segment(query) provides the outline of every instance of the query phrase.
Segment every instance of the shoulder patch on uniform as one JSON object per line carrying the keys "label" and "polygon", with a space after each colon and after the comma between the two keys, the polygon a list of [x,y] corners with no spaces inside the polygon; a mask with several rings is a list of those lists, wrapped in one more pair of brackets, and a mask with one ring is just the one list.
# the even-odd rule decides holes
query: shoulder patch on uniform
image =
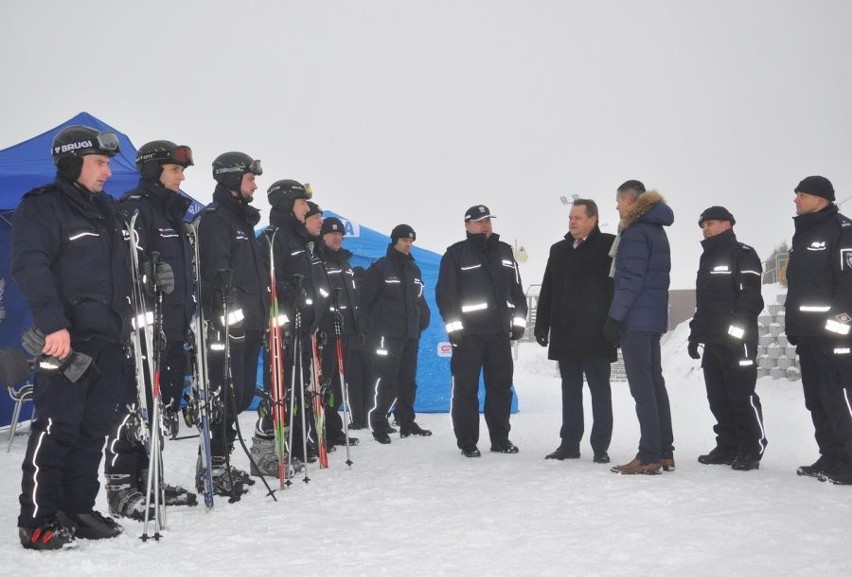
{"label": "shoulder patch on uniform", "polygon": [[842,214],[838,213],[836,216],[838,222],[841,226],[842,227],[848,227],[852,226],[852,219],[849,218]]}
{"label": "shoulder patch on uniform", "polygon": [[51,184],[48,185],[37,187],[24,194],[24,197],[39,195],[50,192],[59,192],[58,188]]}
{"label": "shoulder patch on uniform", "polygon": [[743,251],[752,251],[754,250],[751,246],[741,242],[738,242],[738,244]]}

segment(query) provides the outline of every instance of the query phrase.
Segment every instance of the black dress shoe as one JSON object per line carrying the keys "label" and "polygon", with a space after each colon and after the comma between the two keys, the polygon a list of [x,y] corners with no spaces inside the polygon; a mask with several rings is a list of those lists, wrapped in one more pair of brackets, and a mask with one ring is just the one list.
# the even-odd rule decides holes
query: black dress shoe
{"label": "black dress shoe", "polygon": [[390,444],[391,440],[387,432],[379,431],[381,432],[373,432],[372,434],[374,439],[381,444]]}
{"label": "black dress shoe", "polygon": [[475,444],[469,444],[461,448],[461,451],[464,456],[470,458],[476,457],[480,457],[481,453]]}
{"label": "black dress shoe", "polygon": [[505,440],[492,443],[491,448],[491,452],[496,452],[510,454],[515,454],[519,452],[518,447],[514,445],[511,441]]}
{"label": "black dress shoe", "polygon": [[407,425],[400,425],[400,437],[404,438],[412,435],[417,436],[432,436],[432,430],[422,429],[415,421]]}
{"label": "black dress shoe", "polygon": [[555,460],[578,459],[581,457],[580,452],[578,448],[573,448],[564,446],[560,446],[553,452],[545,456],[545,460]]}
{"label": "black dress shoe", "polygon": [[594,463],[605,464],[610,462],[610,457],[606,451],[599,451],[601,452],[596,452],[593,459]]}

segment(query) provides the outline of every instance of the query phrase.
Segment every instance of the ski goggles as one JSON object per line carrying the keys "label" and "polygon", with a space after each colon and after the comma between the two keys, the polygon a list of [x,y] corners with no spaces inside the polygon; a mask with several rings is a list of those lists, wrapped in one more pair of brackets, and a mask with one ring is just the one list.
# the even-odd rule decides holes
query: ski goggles
{"label": "ski goggles", "polygon": [[172,149],[161,162],[166,163],[170,160],[177,164],[181,165],[185,167],[194,165],[192,151],[189,146],[179,145]]}
{"label": "ski goggles", "polygon": [[244,174],[250,172],[257,176],[262,175],[261,160],[254,160],[247,166],[244,165],[218,168],[214,171],[214,176],[219,174],[236,173]]}
{"label": "ski goggles", "polygon": [[144,155],[137,156],[137,163],[142,163],[154,161],[160,164],[176,164],[184,167],[193,166],[194,164],[190,147],[181,145],[169,150],[157,150]]}
{"label": "ski goggles", "polygon": [[116,154],[119,150],[119,141],[117,135],[111,132],[103,132],[98,135],[96,140],[98,151],[110,154]]}

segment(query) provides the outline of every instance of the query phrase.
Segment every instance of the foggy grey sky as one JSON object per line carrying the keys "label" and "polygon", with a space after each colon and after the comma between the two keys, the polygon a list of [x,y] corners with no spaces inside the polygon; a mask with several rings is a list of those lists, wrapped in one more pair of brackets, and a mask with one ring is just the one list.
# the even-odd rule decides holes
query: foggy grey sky
{"label": "foggy grey sky", "polygon": [[184,190],[207,203],[214,187],[209,165],[218,153],[239,149],[264,162],[255,203],[267,221],[266,187],[282,177],[311,182],[318,204],[385,233],[402,221],[416,229],[420,246],[439,252],[463,236],[462,214],[469,205],[485,202],[498,217],[494,227],[504,240],[525,246],[531,258],[520,268],[525,285],[540,283],[549,247],[566,233],[568,210],[558,196],[576,194],[597,200],[609,233],[616,228],[615,187],[632,177],[660,191],[676,213],[669,235],[673,248],[672,288],[692,288],[700,250],[697,217],[706,206],[723,203],[737,216],[736,234],[764,257],[792,235],[793,188],[804,175],[821,174],[833,180],[839,201],[852,196],[852,65],[852,3],[843,0],[789,1],[427,1],[226,2],[222,1],[77,2],[30,0],[0,6],[1,149],[38,134],[84,110],[127,133],[136,146],[160,137],[192,146],[197,165],[188,170]]}

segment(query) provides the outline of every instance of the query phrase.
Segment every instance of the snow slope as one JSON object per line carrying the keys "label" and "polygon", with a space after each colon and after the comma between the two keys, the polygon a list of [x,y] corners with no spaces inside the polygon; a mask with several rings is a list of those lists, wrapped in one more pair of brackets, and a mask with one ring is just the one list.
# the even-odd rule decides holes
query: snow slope
{"label": "snow slope", "polygon": [[[309,469],[310,483],[298,482],[271,501],[258,484],[236,505],[219,499],[210,514],[201,507],[168,510],[169,528],[160,542],[140,542],[141,523],[125,521],[126,535],[108,542],[82,542],[78,550],[51,554],[25,551],[18,544],[15,526],[24,438],[17,439],[11,454],[0,453],[0,487],[4,505],[0,510],[4,539],[0,540],[0,575],[57,574],[122,577],[145,575],[155,567],[157,576],[222,575],[393,575],[397,576],[738,575],[852,575],[848,554],[852,489],[795,476],[795,466],[812,462],[818,456],[799,383],[762,379],[757,386],[763,402],[769,446],[759,471],[745,472],[697,464],[697,455],[713,447],[712,418],[707,407],[700,370],[685,354],[685,334],[676,330],[664,342],[665,369],[673,410],[677,471],[654,477],[626,477],[609,473],[609,466],[593,464],[586,439],[581,461],[548,462],[542,457],[558,445],[560,394],[555,366],[536,344],[522,344],[516,372],[521,411],[512,417],[512,440],[522,449],[518,455],[490,454],[483,422],[480,459],[464,459],[455,447],[449,414],[420,415],[418,422],[436,432],[431,438],[394,438],[390,446],[380,446],[360,430],[362,444],[353,450],[354,466],[347,470],[342,449],[332,454],[330,470]],[[638,427],[626,383],[613,383],[615,429],[610,454],[615,465],[632,459],[638,440]],[[191,486],[196,454],[195,440],[169,441],[165,456],[168,481]],[[243,429],[251,431],[252,415],[242,415]],[[236,452],[236,463],[247,468],[245,455]]]}

